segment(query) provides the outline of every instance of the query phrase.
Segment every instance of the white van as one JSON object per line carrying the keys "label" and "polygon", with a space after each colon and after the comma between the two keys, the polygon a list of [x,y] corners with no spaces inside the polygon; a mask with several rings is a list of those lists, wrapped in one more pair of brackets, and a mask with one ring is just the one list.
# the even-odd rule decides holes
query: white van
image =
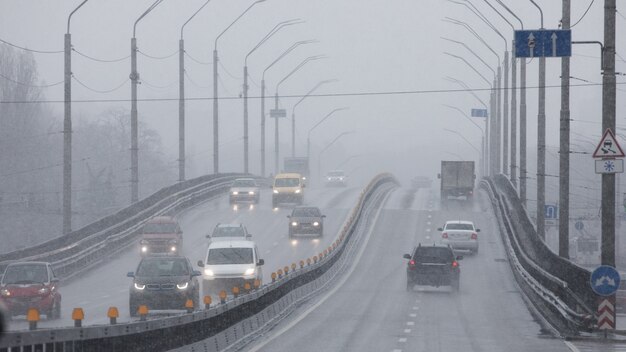
{"label": "white van", "polygon": [[239,287],[241,291],[246,281],[252,286],[256,280],[262,281],[262,270],[261,266],[265,263],[263,259],[259,259],[257,246],[253,241],[247,240],[233,240],[231,241],[216,241],[209,244],[204,262],[200,259],[197,263],[199,267],[203,267],[203,295],[218,294],[220,290],[225,290],[228,294],[232,294],[232,287]]}

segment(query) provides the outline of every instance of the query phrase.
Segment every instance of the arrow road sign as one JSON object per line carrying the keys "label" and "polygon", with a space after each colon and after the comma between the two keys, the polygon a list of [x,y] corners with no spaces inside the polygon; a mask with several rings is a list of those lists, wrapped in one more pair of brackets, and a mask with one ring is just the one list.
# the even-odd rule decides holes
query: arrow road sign
{"label": "arrow road sign", "polygon": [[621,147],[617,141],[615,136],[611,130],[607,129],[604,133],[593,154],[593,158],[621,158],[625,157],[624,152]]}
{"label": "arrow road sign", "polygon": [[575,229],[579,231],[582,231],[584,229],[584,225],[582,221],[577,221],[575,224]]}
{"label": "arrow road sign", "polygon": [[558,206],[556,205],[545,205],[544,208],[545,219],[557,219],[558,217]]}
{"label": "arrow road sign", "polygon": [[610,299],[602,299],[598,307],[597,313],[598,317],[598,329],[603,330],[610,330],[615,329],[615,307],[613,303],[611,303]]}
{"label": "arrow road sign", "polygon": [[515,41],[515,57],[567,57],[571,56],[571,30],[546,30],[541,29],[537,30],[516,30],[514,35]]}
{"label": "arrow road sign", "polygon": [[620,284],[620,276],[616,269],[612,266],[602,265],[595,269],[592,273],[590,278],[590,282],[592,290],[597,294],[603,296],[610,296],[614,294],[618,289]]}

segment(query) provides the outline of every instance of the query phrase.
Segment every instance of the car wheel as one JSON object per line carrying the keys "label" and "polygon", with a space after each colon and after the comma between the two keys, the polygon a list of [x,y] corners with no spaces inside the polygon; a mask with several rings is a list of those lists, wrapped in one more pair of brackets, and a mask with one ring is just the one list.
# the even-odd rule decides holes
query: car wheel
{"label": "car wheel", "polygon": [[59,303],[58,303],[55,301],[54,300],[51,308],[45,312],[48,321],[49,320],[53,320],[58,319],[58,316],[57,315],[60,308],[59,307]]}
{"label": "car wheel", "polygon": [[136,302],[132,301],[130,301],[129,305],[130,317],[137,317],[138,315],[138,310],[139,306]]}
{"label": "car wheel", "polygon": [[61,304],[62,303],[58,302],[55,309],[54,314],[55,319],[60,319],[61,317]]}
{"label": "car wheel", "polygon": [[453,281],[451,287],[452,285],[452,291],[456,293],[457,292],[459,292],[460,288],[460,278],[457,278],[457,279]]}
{"label": "car wheel", "polygon": [[406,291],[412,291],[414,286],[414,285],[411,281],[407,280]]}
{"label": "car wheel", "polygon": [[474,255],[477,255],[479,251],[478,247],[472,251],[473,256]]}

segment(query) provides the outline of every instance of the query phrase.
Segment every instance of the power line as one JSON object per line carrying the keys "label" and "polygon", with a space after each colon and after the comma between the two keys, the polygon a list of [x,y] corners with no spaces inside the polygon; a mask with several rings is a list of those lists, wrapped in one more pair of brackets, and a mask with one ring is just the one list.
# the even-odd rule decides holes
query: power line
{"label": "power line", "polygon": [[193,61],[201,65],[210,65],[213,63],[211,62],[205,62],[197,59],[192,56],[191,56],[185,49],[184,54],[188,57]]}
{"label": "power line", "polygon": [[[381,96],[421,95],[451,93],[484,92],[491,92],[495,90],[501,90],[512,89],[503,87],[498,89],[486,88],[464,89],[432,89],[420,90],[386,91],[355,92],[337,93],[330,93],[310,94],[307,96],[311,98],[340,97],[356,97]],[[64,100],[33,100],[29,101],[25,100],[4,101],[0,101],[0,104],[22,104],[45,103],[64,103]],[[85,99],[81,100],[73,100],[72,103],[101,103],[130,102],[130,99]],[[154,102],[179,101],[178,97],[170,98],[138,98],[137,101],[146,102]],[[602,83],[582,83],[580,84],[571,84],[570,87],[578,88],[579,87],[601,87]],[[215,99],[212,97],[189,97],[184,100],[191,101],[208,101]],[[292,94],[290,95],[278,95],[282,99],[292,99],[301,98],[305,96],[304,94]],[[242,99],[238,96],[226,96],[217,98],[220,100],[237,100]],[[560,89],[562,85],[546,85],[545,89]],[[257,96],[250,96],[249,99],[261,99],[261,95]],[[538,89],[538,86],[527,86],[526,89]],[[617,82],[616,85],[626,85],[626,82]]]}
{"label": "power line", "polygon": [[88,86],[82,82],[74,75],[72,75],[72,78],[83,87],[91,91],[96,93],[105,94],[113,92],[119,89],[125,85],[129,80],[129,78],[126,78],[126,80],[114,88],[107,90],[100,90],[92,88]]}
{"label": "power line", "polygon": [[178,50],[174,52],[171,54],[164,56],[157,56],[149,55],[139,50],[136,51],[138,52],[144,56],[149,58],[158,60],[162,60],[170,58],[175,55],[178,54],[179,51]]}
{"label": "power line", "polygon": [[578,24],[578,23],[582,21],[582,20],[587,14],[591,7],[595,1],[596,0],[592,0],[589,5],[588,7],[579,20],[574,23],[574,24],[569,27],[572,28]]}
{"label": "power line", "polygon": [[222,61],[218,61],[218,63],[223,70],[232,78],[236,80],[242,80],[243,78],[244,77],[239,77],[234,75],[227,70],[225,66],[220,62]]}
{"label": "power line", "polygon": [[212,87],[208,86],[205,86],[197,84],[191,77],[187,72],[185,69],[184,75],[185,73],[185,77],[187,77],[192,84],[198,88],[203,89],[209,89]]}
{"label": "power line", "polygon": [[[17,175],[29,173],[36,171],[39,171],[52,168],[63,166],[65,164],[62,162],[60,163],[54,164],[40,167],[27,170],[23,170],[4,174],[0,174],[0,178]],[[85,158],[70,162],[73,164],[91,159],[89,158]]]}
{"label": "power line", "polygon": [[170,88],[177,84],[179,82],[173,82],[163,86],[151,84],[144,79],[142,77],[141,82],[141,83],[151,88],[158,89],[165,89]]}
{"label": "power line", "polygon": [[130,55],[121,58],[115,59],[101,59],[90,56],[79,51],[72,47],[72,51],[76,52],[77,54],[93,61],[95,61],[103,63],[113,63],[120,62],[126,60],[130,58]]}
{"label": "power line", "polygon": [[30,84],[18,81],[6,76],[0,73],[0,77],[4,79],[19,85],[30,87],[39,88],[47,88],[55,86],[64,83],[64,80],[52,84],[46,85],[38,85]]}
{"label": "power line", "polygon": [[64,53],[64,51],[63,50],[59,51],[51,51],[39,50],[29,49],[25,47],[19,46],[15,44],[9,42],[2,39],[0,39],[0,43],[1,42],[12,47],[18,48],[18,49],[30,52],[44,54],[57,54]]}

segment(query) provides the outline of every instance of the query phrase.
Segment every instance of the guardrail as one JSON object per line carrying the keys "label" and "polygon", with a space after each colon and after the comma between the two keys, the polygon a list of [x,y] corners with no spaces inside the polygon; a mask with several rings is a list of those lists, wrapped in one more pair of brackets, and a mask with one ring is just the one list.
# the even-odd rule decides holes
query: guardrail
{"label": "guardrail", "polygon": [[512,269],[518,283],[535,308],[535,312],[541,315],[560,335],[575,335],[583,331],[590,331],[593,327],[594,304],[596,297],[589,285],[589,271],[553,253],[538,236],[525,209],[522,205],[512,184],[504,176],[500,175],[492,179],[486,179],[481,182],[481,187],[487,191],[494,209]]}
{"label": "guardrail", "polygon": [[269,326],[297,304],[299,300],[306,299],[318,291],[327,287],[349,262],[351,257],[345,254],[354,250],[360,233],[359,227],[373,220],[369,213],[378,206],[385,195],[397,183],[391,174],[383,174],[374,178],[362,192],[356,205],[344,223],[332,244],[317,255],[286,267],[280,275],[275,275],[280,269],[272,275],[272,282],[228,300],[223,303],[209,306],[205,310],[165,318],[104,326],[91,326],[87,327],[8,332],[0,340],[0,352],[30,350],[63,351],[164,351],[194,344],[203,346],[203,351],[221,351],[257,331]]}
{"label": "guardrail", "polygon": [[0,255],[0,272],[10,263],[19,260],[46,261],[52,263],[56,273],[62,278],[66,279],[85,270],[105,257],[125,248],[136,241],[136,233],[147,220],[154,216],[176,212],[212,197],[226,192],[231,182],[243,174],[219,174],[203,176],[167,187],[136,203],[125,208],[114,214],[101,219],[80,229],[35,246]]}

